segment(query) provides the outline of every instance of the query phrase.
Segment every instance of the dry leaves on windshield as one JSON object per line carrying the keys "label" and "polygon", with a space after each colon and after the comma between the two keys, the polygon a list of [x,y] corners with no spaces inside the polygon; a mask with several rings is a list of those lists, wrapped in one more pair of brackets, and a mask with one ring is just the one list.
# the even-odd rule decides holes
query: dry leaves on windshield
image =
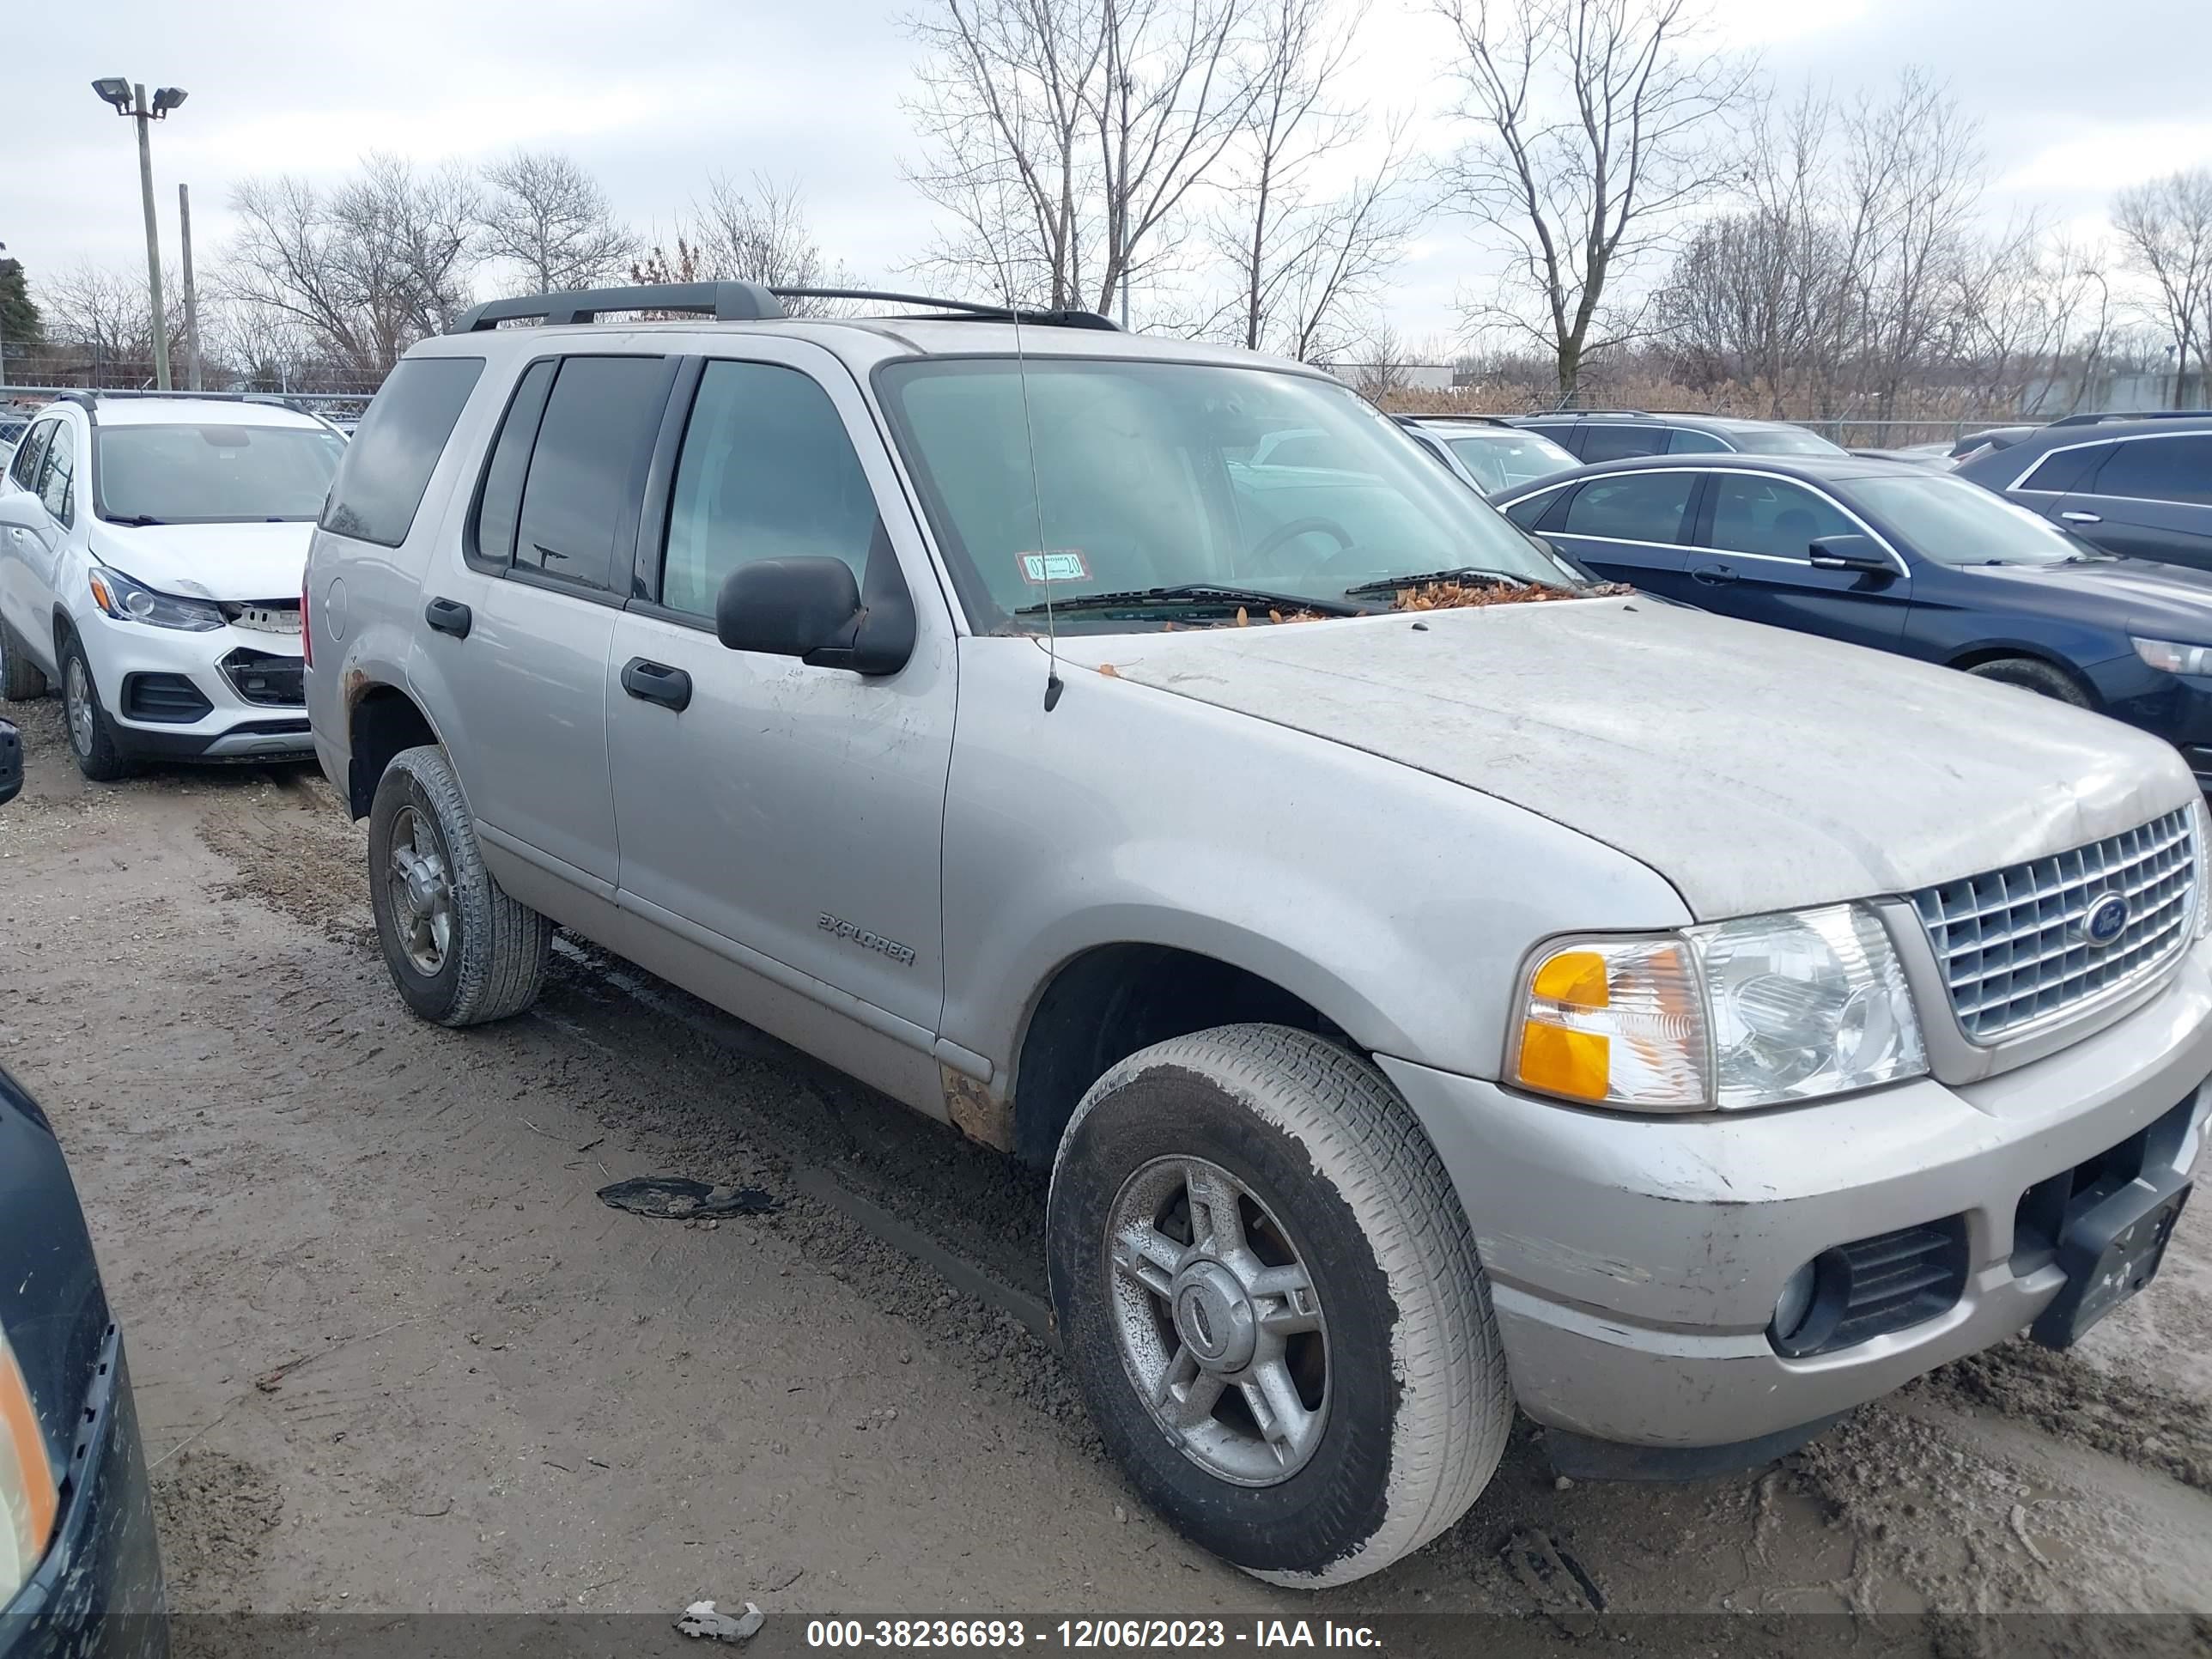
{"label": "dry leaves on windshield", "polygon": [[1607,583],[1577,591],[1531,584],[1509,586],[1498,584],[1446,581],[1398,590],[1392,603],[1394,610],[1418,611],[1629,595],[1635,591],[1626,584]]}

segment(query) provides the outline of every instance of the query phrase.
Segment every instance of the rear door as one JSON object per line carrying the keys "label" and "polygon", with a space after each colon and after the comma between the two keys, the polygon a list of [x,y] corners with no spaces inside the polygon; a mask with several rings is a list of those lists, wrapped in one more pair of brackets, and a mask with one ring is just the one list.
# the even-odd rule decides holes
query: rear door
{"label": "rear door", "polygon": [[477,820],[495,843],[604,897],[611,898],[619,866],[608,751],[606,676],[615,622],[629,592],[645,472],[674,375],[675,361],[659,354],[544,356],[530,364],[516,382],[452,562],[426,579],[427,627],[417,634],[414,676],[443,679],[442,703],[464,712],[442,732]]}
{"label": "rear door", "polygon": [[1670,596],[1683,597],[1683,572],[1699,475],[1690,469],[1656,469],[1602,475],[1583,481],[1563,503],[1551,507],[1538,521],[1538,533],[1556,543],[1563,552],[1598,575]]}
{"label": "rear door", "polygon": [[2212,431],[2126,438],[2111,442],[2095,468],[2075,478],[2052,509],[2057,521],[2110,552],[2212,570]]}
{"label": "rear door", "polygon": [[1687,559],[1691,602],[1710,611],[1883,649],[1899,649],[1911,600],[1912,582],[1905,561],[1882,544],[1896,564],[1896,574],[1886,575],[1817,568],[1810,562],[1809,543],[1830,536],[1874,537],[1873,530],[1830,496],[1796,480],[1766,473],[1714,469],[1698,517],[1698,549]]}

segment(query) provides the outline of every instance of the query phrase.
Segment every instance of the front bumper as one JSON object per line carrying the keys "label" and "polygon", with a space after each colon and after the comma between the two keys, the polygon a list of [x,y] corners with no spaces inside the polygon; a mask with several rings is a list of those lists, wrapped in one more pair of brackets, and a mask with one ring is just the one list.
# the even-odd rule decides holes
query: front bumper
{"label": "front bumper", "polygon": [[[1656,1120],[1566,1107],[1395,1059],[1378,1058],[1436,1144],[1475,1232],[1517,1397],[1532,1418],[1599,1440],[1653,1447],[1714,1447],[1776,1435],[1863,1404],[1936,1367],[2018,1334],[2058,1294],[2066,1275],[2057,1264],[2013,1268],[2014,1212],[2027,1188],[2102,1153],[2189,1102],[2190,1130],[2170,1158],[2185,1172],[2202,1146],[2212,1088],[2212,945],[2197,945],[2164,990],[2123,1020],[2059,1052],[1986,1080],[1953,1088],[1928,1079],[1826,1103],[1737,1115]],[[1784,1358],[1765,1334],[1785,1279],[1832,1246],[1963,1215],[1968,1262],[1963,1294],[1941,1315],[1832,1353]]]}
{"label": "front bumper", "polygon": [[100,700],[120,748],[137,757],[171,760],[259,760],[307,758],[314,752],[306,709],[300,693],[300,637],[232,626],[198,634],[93,617],[81,620],[81,631]]}
{"label": "front bumper", "polygon": [[2176,675],[2154,669],[2131,655],[2089,671],[2102,702],[2102,712],[2173,744],[2194,772],[2200,787],[2212,793],[2212,677]]}
{"label": "front bumper", "polygon": [[100,1355],[100,1371],[85,1401],[86,1413],[55,1539],[35,1575],[0,1612],[0,1659],[164,1659],[168,1649],[166,1595],[156,1542],[149,1484],[120,1336],[112,1331]]}

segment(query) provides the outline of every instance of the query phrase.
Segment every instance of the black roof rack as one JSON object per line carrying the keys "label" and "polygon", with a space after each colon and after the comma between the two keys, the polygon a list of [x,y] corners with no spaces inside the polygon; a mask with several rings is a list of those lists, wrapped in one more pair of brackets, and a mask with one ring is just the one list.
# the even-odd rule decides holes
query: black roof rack
{"label": "black roof rack", "polygon": [[1439,411],[1395,413],[1390,418],[1401,425],[1414,426],[1433,422],[1487,424],[1510,428],[1512,423],[1503,416],[1487,413]]}
{"label": "black roof rack", "polygon": [[2050,427],[2075,427],[2111,422],[2155,421],[2171,419],[2195,419],[2212,421],[2212,410],[2166,410],[2087,412],[2066,416],[2048,423]]}
{"label": "black roof rack", "polygon": [[698,313],[722,322],[771,320],[787,317],[784,298],[853,300],[932,307],[953,318],[1021,321],[1027,324],[1114,331],[1116,325],[1099,313],[1076,310],[1030,310],[931,296],[860,289],[798,287],[771,288],[746,281],[636,285],[588,290],[563,291],[482,302],[464,312],[449,331],[457,335],[491,329],[504,322],[536,319],[549,326],[590,322],[604,313],[644,311]]}
{"label": "black roof rack", "polygon": [[113,389],[94,388],[61,388],[53,394],[56,401],[68,401],[79,404],[96,421],[98,403],[105,400],[147,398],[251,403],[283,408],[320,422],[325,418],[292,397],[276,393],[142,388]]}

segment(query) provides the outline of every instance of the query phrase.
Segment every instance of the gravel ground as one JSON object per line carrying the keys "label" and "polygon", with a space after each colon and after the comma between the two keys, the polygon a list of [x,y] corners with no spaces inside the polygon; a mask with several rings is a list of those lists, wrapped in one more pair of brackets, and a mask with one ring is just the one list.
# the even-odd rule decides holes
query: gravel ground
{"label": "gravel ground", "polygon": [[[1611,1612],[1877,1611],[1915,1615],[1917,1646],[1961,1651],[1984,1612],[2212,1611],[2212,1227],[2201,1204],[2184,1222],[2160,1284],[2066,1357],[2016,1344],[1948,1370],[1863,1412],[1775,1470],[1687,1486],[1557,1486],[1526,1423],[1484,1499],[1444,1540],[1387,1573],[1318,1598],[1270,1589],[1198,1553],[1142,1511],[1099,1453],[1063,1368],[1033,1329],[1042,1290],[1037,1181],[646,975],[563,939],[541,1006],[500,1026],[453,1034],[408,1017],[373,949],[361,836],[310,770],[164,771],[112,787],[86,784],[69,763],[52,700],[9,709],[24,727],[31,781],[0,819],[0,1058],[45,1100],[70,1155],[131,1350],[175,1606],[195,1612],[670,1610],[702,1595],[803,1613],[1069,1611],[1340,1618],[1392,1611],[1551,1613],[1565,1644],[1559,1577],[1530,1570],[1531,1557],[1569,1557]],[[775,1212],[708,1223],[646,1219],[607,1209],[595,1189],[636,1175],[678,1175],[766,1188]]]}

